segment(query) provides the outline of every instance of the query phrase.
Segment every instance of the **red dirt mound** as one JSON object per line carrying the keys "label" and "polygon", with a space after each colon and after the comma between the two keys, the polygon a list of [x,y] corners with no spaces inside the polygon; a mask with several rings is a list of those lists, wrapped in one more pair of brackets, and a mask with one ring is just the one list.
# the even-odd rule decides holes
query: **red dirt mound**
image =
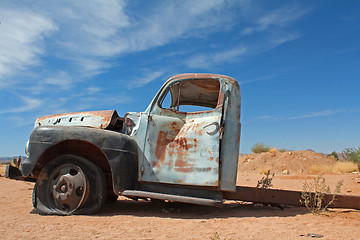
{"label": "red dirt mound", "polygon": [[265,173],[269,170],[273,173],[292,173],[296,174],[301,173],[310,173],[311,166],[320,165],[330,165],[335,163],[336,159],[333,157],[327,157],[322,154],[311,151],[301,151],[279,152],[278,151],[271,153],[269,152],[258,154],[253,153],[248,155],[239,156],[238,173],[247,173],[251,172],[258,173]]}

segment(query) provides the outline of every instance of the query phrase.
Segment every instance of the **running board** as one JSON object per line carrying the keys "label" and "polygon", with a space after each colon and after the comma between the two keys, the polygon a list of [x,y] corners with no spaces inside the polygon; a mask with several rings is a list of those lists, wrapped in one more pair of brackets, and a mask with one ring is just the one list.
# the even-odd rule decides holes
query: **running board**
{"label": "running board", "polygon": [[164,200],[168,200],[176,202],[188,203],[201,205],[218,207],[222,207],[224,201],[220,200],[210,199],[194,197],[187,196],[183,196],[168,194],[159,193],[135,190],[125,190],[120,194],[126,197],[133,198],[147,198]]}
{"label": "running board", "polygon": [[[229,200],[237,200],[249,202],[269,204],[280,205],[305,206],[300,202],[302,193],[303,192],[299,191],[280,190],[274,189],[268,189],[251,187],[237,186],[236,188],[236,192],[224,192],[224,199]],[[335,199],[334,203],[329,206],[331,208],[336,208],[355,209],[360,210],[360,196],[342,195],[337,195]],[[323,201],[325,207],[331,200],[333,196],[332,194],[325,194]]]}

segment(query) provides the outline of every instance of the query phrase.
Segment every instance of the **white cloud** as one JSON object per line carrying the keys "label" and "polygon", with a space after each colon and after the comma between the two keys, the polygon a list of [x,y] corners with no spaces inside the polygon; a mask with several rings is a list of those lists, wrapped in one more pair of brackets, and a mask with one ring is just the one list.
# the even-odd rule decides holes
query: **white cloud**
{"label": "white cloud", "polygon": [[[298,7],[290,5],[268,11],[263,9],[251,9],[256,5],[249,1],[232,1],[220,0],[198,1],[163,1],[152,3],[140,3],[148,6],[138,12],[128,11],[128,5],[139,4],[122,0],[115,0],[69,1],[56,1],[49,5],[47,1],[13,3],[8,5],[6,10],[0,11],[3,23],[0,29],[3,33],[0,37],[0,49],[7,49],[5,53],[0,56],[0,85],[3,80],[3,74],[15,74],[19,71],[39,62],[44,55],[63,60],[68,69],[56,69],[55,71],[71,72],[86,78],[102,73],[112,66],[111,61],[113,57],[133,52],[146,50],[152,48],[165,45],[173,41],[191,37],[204,38],[213,32],[225,31],[235,25],[243,22],[255,22],[252,26],[243,29],[245,35],[272,29],[274,27],[283,27],[303,16],[307,12]],[[194,56],[186,64],[190,66],[204,68],[225,62],[243,54],[249,47],[243,44],[244,47],[235,49],[225,49],[212,54],[198,54]],[[272,38],[273,44],[277,45],[298,38],[299,34],[286,34]],[[9,21],[10,25],[6,25]]]}
{"label": "white cloud", "polygon": [[251,79],[244,80],[240,80],[239,83],[241,85],[250,83],[260,81],[271,79],[273,77],[272,75],[268,75],[268,76],[259,77]]}
{"label": "white cloud", "polygon": [[213,53],[205,54],[200,54],[193,56],[186,62],[188,66],[188,67],[195,68],[204,68],[204,69],[212,67],[216,65],[222,64],[224,63],[233,61],[233,60],[242,56],[246,53],[247,53],[248,49],[244,46],[240,46],[232,49],[226,49],[223,51],[218,51]]}
{"label": "white cloud", "polygon": [[18,98],[22,100],[22,106],[15,107],[10,109],[2,110],[1,109],[0,114],[11,113],[18,113],[30,111],[39,108],[41,105],[42,107],[42,101],[39,99],[27,97],[22,96],[18,96]]}
{"label": "white cloud", "polygon": [[[203,37],[209,34],[223,29],[231,23],[230,13],[224,14],[223,10],[228,8],[232,3],[223,0],[199,1],[175,1],[157,2],[142,10],[143,12],[127,12],[127,0],[115,0],[109,1],[95,0],[93,1],[56,1],[49,5],[47,1],[14,3],[6,5],[8,10],[0,11],[3,23],[0,30],[4,31],[0,37],[1,49],[7,48],[6,54],[2,54],[0,61],[0,82],[4,74],[16,74],[19,70],[23,70],[30,65],[38,64],[44,55],[60,59],[70,66],[68,70],[85,77],[89,77],[103,72],[112,65],[110,61],[112,57],[127,53],[146,50],[155,47],[167,44],[173,40],[189,37]],[[55,71],[65,71],[60,68]]]}
{"label": "white cloud", "polygon": [[302,119],[313,118],[329,116],[338,114],[344,112],[344,110],[326,110],[322,111],[314,112],[303,114],[303,115],[284,117],[278,117],[270,115],[264,115],[256,118],[258,119],[262,119],[281,120],[293,120]]}
{"label": "white cloud", "polygon": [[39,14],[35,13],[30,10],[19,9],[17,10],[10,10],[0,9],[1,22],[0,29],[0,47],[1,51],[0,58],[0,85],[6,85],[6,77],[24,69],[30,66],[38,64],[41,56],[45,54],[45,37],[57,29],[52,20]]}
{"label": "white cloud", "polygon": [[313,118],[327,116],[329,116],[337,114],[343,112],[342,110],[326,110],[324,111],[314,112],[302,115],[291,117],[288,118],[291,119],[296,119]]}
{"label": "white cloud", "polygon": [[131,81],[127,84],[127,88],[131,89],[132,88],[137,88],[142,87],[155,80],[159,79],[165,73],[162,71],[157,71],[149,73],[142,77],[141,78],[135,79]]}
{"label": "white cloud", "polygon": [[85,89],[86,91],[89,95],[100,92],[102,89],[98,87],[89,87]]}
{"label": "white cloud", "polygon": [[271,41],[274,45],[274,47],[285,43],[288,42],[295,40],[301,37],[301,34],[299,33],[294,32],[292,33],[283,34],[279,36],[277,36],[271,39]]}
{"label": "white cloud", "polygon": [[126,31],[127,38],[124,38],[118,43],[126,46],[124,52],[140,51],[167,44],[173,40],[190,37],[197,37],[199,38],[207,36],[211,33],[224,29],[225,26],[235,24],[231,22],[230,13],[224,14],[223,10],[228,8],[229,2],[221,0],[214,0],[210,1],[165,1],[155,7],[153,6],[149,9],[140,17],[134,17],[130,30]]}
{"label": "white cloud", "polygon": [[[206,39],[211,33],[224,32],[236,25],[242,26],[242,22],[255,22],[248,30],[248,35],[272,29],[275,25],[279,28],[286,26],[306,13],[303,9],[288,5],[277,10],[267,11],[259,8],[255,10],[248,6],[253,6],[252,1],[234,1],[220,0],[198,1],[163,1],[151,3],[136,3],[123,0],[115,0],[69,1],[55,1],[50,4],[46,1],[28,2],[13,2],[4,7],[0,8],[0,15],[2,23],[0,27],[0,49],[5,49],[4,54],[0,54],[0,86],[7,84],[14,84],[14,77],[10,83],[4,75],[16,75],[31,72],[34,84],[31,88],[34,94],[39,94],[50,90],[68,90],[75,86],[78,81],[85,81],[95,75],[106,72],[113,65],[112,61],[117,57],[122,57],[129,53],[151,49],[188,38]],[[181,63],[193,68],[209,68],[236,60],[247,54],[253,54],[257,51],[250,43],[240,39],[237,47],[220,45],[214,47],[213,52],[203,53],[198,49],[187,49],[187,55],[196,50],[194,55]],[[271,48],[300,37],[300,33],[286,33],[273,36],[264,41],[271,42]],[[139,87],[148,83],[163,75],[165,71],[155,71],[141,79],[137,79],[130,83],[131,87]],[[41,70],[46,68],[38,64],[46,61],[45,56],[59,64],[49,64],[51,68],[41,71],[32,71],[31,67],[39,65]],[[136,11],[130,11],[132,4],[149,5]],[[264,42],[256,43],[265,46]],[[117,58],[119,62],[125,58]],[[25,81],[19,79],[15,81]]]}
{"label": "white cloud", "polygon": [[263,15],[258,17],[254,22],[253,26],[246,27],[242,32],[242,34],[247,35],[258,32],[260,32],[274,28],[285,27],[291,23],[292,22],[298,19],[304,15],[309,11],[293,5],[288,5],[279,9],[271,10]]}
{"label": "white cloud", "polygon": [[47,78],[42,81],[42,84],[52,85],[63,90],[70,89],[73,83],[73,79],[72,78],[67,72],[63,71],[58,71],[60,72],[56,72],[53,76]]}

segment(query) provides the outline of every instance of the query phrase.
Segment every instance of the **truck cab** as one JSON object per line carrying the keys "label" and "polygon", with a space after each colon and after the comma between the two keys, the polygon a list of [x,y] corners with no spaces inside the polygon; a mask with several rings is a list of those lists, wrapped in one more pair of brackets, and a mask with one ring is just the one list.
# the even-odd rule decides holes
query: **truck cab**
{"label": "truck cab", "polygon": [[26,150],[28,157],[21,165],[22,178],[35,180],[33,199],[34,208],[43,213],[63,215],[94,212],[101,208],[106,199],[116,199],[119,194],[134,199],[156,199],[215,206],[222,206],[223,194],[227,192],[235,192],[240,138],[240,89],[238,83],[231,77],[214,74],[179,74],[166,81],[144,112],[131,112],[120,118],[115,110],[61,114],[42,117],[36,120],[34,129],[27,144]]}

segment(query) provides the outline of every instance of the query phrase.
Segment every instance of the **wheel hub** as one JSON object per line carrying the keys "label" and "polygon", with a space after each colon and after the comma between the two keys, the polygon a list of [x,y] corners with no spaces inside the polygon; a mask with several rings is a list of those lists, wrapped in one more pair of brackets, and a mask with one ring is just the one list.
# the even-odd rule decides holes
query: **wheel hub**
{"label": "wheel hub", "polygon": [[88,181],[85,175],[81,169],[77,166],[73,164],[64,164],[55,169],[55,171],[53,172],[50,184],[50,195],[53,200],[56,207],[65,211],[71,212],[75,210],[82,205],[87,194],[88,185]]}

